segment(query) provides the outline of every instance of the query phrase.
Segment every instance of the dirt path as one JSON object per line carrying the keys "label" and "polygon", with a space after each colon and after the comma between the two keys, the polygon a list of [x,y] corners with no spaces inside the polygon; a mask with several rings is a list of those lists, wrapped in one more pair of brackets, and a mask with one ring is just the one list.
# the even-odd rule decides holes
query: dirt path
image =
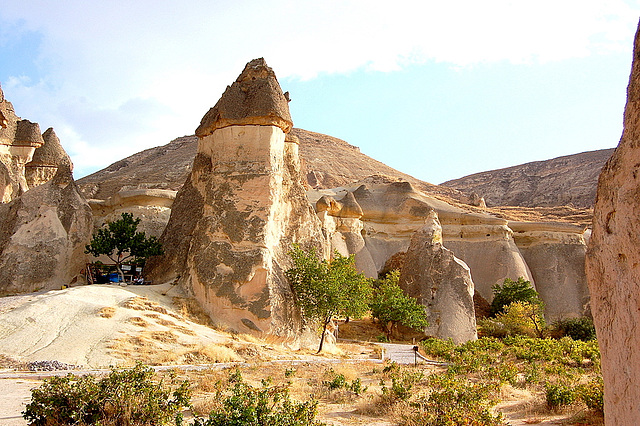
{"label": "dirt path", "polygon": [[0,379],[0,425],[5,426],[23,426],[28,424],[22,417],[22,413],[30,399],[32,389],[40,385],[41,380],[21,379]]}

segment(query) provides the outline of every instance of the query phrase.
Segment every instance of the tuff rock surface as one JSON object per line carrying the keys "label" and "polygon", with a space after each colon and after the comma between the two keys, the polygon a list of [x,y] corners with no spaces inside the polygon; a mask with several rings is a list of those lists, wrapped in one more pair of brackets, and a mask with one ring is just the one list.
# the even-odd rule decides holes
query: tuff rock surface
{"label": "tuff rock surface", "polygon": [[594,214],[593,232],[589,244],[587,256],[587,275],[591,298],[591,307],[602,356],[602,371],[604,380],[605,424],[613,426],[628,426],[640,424],[640,257],[640,220],[638,215],[640,205],[640,27],[636,34],[631,75],[627,91],[627,101],[624,116],[624,130],[618,146],[603,168],[599,178]]}
{"label": "tuff rock surface", "polygon": [[275,335],[291,339],[299,338],[302,320],[293,302],[293,295],[283,272],[290,266],[288,253],[293,243],[300,243],[303,247],[316,246],[325,253],[320,223],[305,195],[296,140],[285,135],[291,126],[287,102],[271,69],[261,59],[250,62],[233,85],[227,89],[218,103],[205,115],[197,132],[200,138],[191,173],[176,196],[169,221],[161,239],[165,250],[165,255],[148,263],[147,274],[156,282],[175,280],[196,298],[215,322],[240,332]]}
{"label": "tuff rock surface", "polygon": [[84,250],[90,239],[93,228],[91,209],[77,189],[68,164],[63,164],[51,180],[22,194],[9,203],[0,204],[0,295],[58,288],[62,285],[83,283],[81,272],[85,266]]}
{"label": "tuff rock surface", "polygon": [[454,340],[455,344],[477,339],[473,297],[474,293],[474,286],[468,266],[462,261],[454,256],[453,252],[443,247],[442,229],[435,211],[431,210],[425,220],[424,226],[413,235],[405,256],[399,279],[399,285],[407,294],[415,298],[427,308],[427,318],[430,324],[425,330],[425,336]]}
{"label": "tuff rock surface", "polygon": [[69,164],[72,170],[73,166],[70,158],[62,146],[53,128],[49,128],[43,133],[42,137],[44,143],[34,151],[31,161],[25,164],[25,176],[29,189],[40,185],[52,179],[55,175],[61,163]]}

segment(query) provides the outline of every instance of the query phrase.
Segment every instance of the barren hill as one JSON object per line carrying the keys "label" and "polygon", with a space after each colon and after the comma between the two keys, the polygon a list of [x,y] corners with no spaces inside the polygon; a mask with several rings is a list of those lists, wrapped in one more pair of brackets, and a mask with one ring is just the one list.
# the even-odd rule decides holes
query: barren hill
{"label": "barren hill", "polygon": [[[78,184],[86,198],[107,199],[121,189],[134,189],[141,188],[178,190],[184,182],[190,170],[196,153],[197,143],[197,136],[185,136],[176,139],[165,145],[145,150],[112,164],[104,169],[78,180]],[[457,199],[462,195],[453,189],[430,184],[394,169],[360,152],[359,148],[337,138],[301,129],[294,128],[291,133],[300,139],[300,155],[309,185],[315,188],[331,188],[351,184],[372,175],[381,175],[410,182],[419,189],[432,195]]]}
{"label": "barren hill", "polygon": [[544,207],[570,205],[581,208],[592,207],[595,200],[597,181],[601,168],[613,152],[613,149],[604,149],[555,158],[550,160],[533,162],[507,168],[478,173],[442,183],[441,185],[457,189],[466,193],[474,192],[485,199],[488,206],[505,206]]}

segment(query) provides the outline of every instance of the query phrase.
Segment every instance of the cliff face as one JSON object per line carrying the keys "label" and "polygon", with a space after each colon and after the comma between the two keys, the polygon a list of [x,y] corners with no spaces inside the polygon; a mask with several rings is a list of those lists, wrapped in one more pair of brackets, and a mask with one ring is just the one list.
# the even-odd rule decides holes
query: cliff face
{"label": "cliff face", "polygon": [[604,381],[605,420],[607,425],[640,425],[640,411],[637,404],[640,399],[640,338],[640,305],[637,298],[640,293],[640,221],[638,215],[640,205],[640,25],[635,40],[632,70],[627,91],[627,100],[624,117],[624,129],[620,143],[600,174],[594,213],[593,231],[587,255],[587,272],[589,288],[591,293],[591,306],[602,356],[602,369]]}
{"label": "cliff face", "polygon": [[555,158],[550,160],[534,162],[502,169],[478,173],[442,183],[441,185],[459,190],[466,193],[475,193],[484,198],[488,206],[522,206],[526,207],[571,205],[584,208],[592,207],[594,203],[598,176],[602,167],[612,153],[614,149],[606,149]]}

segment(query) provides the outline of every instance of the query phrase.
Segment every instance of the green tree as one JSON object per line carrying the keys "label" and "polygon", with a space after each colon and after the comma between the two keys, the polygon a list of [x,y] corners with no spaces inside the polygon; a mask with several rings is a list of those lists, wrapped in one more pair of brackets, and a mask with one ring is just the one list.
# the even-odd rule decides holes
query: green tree
{"label": "green tree", "polygon": [[121,218],[112,222],[108,222],[94,234],[90,243],[85,248],[85,253],[96,256],[105,255],[115,263],[118,272],[122,280],[124,280],[124,275],[121,268],[122,263],[127,260],[144,261],[148,256],[159,255],[163,253],[162,247],[159,241],[154,237],[146,237],[145,232],[137,232],[137,227],[141,220],[140,218],[133,218],[133,215],[129,213],[122,213]]}
{"label": "green tree", "polygon": [[494,297],[491,306],[491,315],[495,317],[497,315],[504,312],[506,307],[515,302],[527,302],[537,306],[540,309],[537,311],[542,311],[543,303],[536,290],[532,287],[531,282],[526,280],[522,277],[519,277],[516,282],[506,277],[501,287],[498,283],[493,286]]}
{"label": "green tree", "polygon": [[293,262],[293,267],[284,272],[291,286],[296,303],[300,308],[304,318],[313,321],[319,321],[322,326],[322,333],[319,346],[318,353],[322,351],[326,329],[334,317],[340,317],[361,318],[368,310],[368,303],[372,294],[371,280],[355,270],[354,256],[345,257],[336,252],[332,261],[320,260],[314,248],[308,252],[303,251],[297,244],[289,253]]}
{"label": "green tree", "polygon": [[421,330],[428,326],[426,311],[424,306],[418,303],[416,299],[404,293],[398,284],[400,272],[395,269],[374,284],[374,289],[373,296],[370,306],[372,316],[380,321],[384,328],[386,335],[390,340],[393,329],[399,324],[406,326],[415,330]]}

